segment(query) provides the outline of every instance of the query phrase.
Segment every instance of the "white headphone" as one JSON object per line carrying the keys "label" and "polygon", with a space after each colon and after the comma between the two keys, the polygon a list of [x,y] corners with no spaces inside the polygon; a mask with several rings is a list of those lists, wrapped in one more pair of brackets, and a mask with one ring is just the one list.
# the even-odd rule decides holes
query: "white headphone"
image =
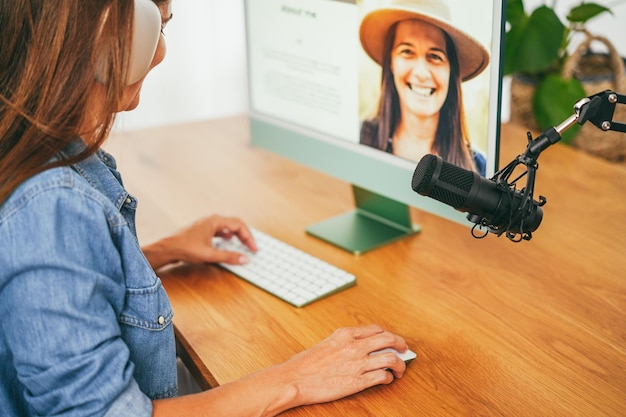
{"label": "white headphone", "polygon": [[131,54],[131,60],[129,70],[128,85],[136,82],[144,76],[148,71],[156,50],[160,36],[161,30],[161,15],[158,6],[151,0],[135,0],[134,13],[134,19]]}
{"label": "white headphone", "polygon": [[[155,54],[159,40],[161,31],[161,14],[157,5],[151,0],[134,0],[134,16],[133,29],[127,85],[133,84],[145,76],[148,71]],[[96,79],[100,82],[106,82],[106,78],[104,75],[106,64],[104,57],[101,57],[96,67]]]}

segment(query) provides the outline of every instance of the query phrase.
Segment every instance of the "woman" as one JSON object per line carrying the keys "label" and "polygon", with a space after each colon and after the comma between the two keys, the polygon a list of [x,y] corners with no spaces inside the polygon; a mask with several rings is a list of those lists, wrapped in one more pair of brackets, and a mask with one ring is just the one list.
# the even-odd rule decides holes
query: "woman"
{"label": "woman", "polygon": [[397,0],[394,4],[368,13],[362,21],[360,28],[360,39],[365,52],[382,67],[381,86],[381,96],[375,117],[364,121],[361,128],[360,142],[416,162],[427,153],[437,154],[450,163],[485,174],[486,162],[484,155],[472,147],[466,132],[462,104],[461,83],[474,77],[485,69],[489,61],[489,55],[485,48],[468,35],[451,25],[449,6],[442,0],[421,1],[411,0]]}
{"label": "woman", "polygon": [[0,227],[0,311],[3,315],[0,334],[0,416],[56,415],[131,416],[203,415],[228,416],[274,415],[295,406],[330,401],[402,377],[406,365],[393,354],[369,355],[388,346],[402,352],[407,349],[404,339],[375,325],[340,329],[319,344],[281,364],[203,393],[177,397],[175,353],[171,306],[154,270],[174,262],[246,262],[240,254],[218,251],[210,245],[213,236],[236,237],[253,251],[257,248],[247,226],[239,219],[217,216],[205,218],[174,235],[140,249],[133,224],[137,202],[124,188],[113,158],[101,149],[117,112],[135,108],[139,102],[141,86],[147,73],[164,59],[165,45],[161,31],[171,17],[170,0],[93,0],[13,0],[0,2]]}

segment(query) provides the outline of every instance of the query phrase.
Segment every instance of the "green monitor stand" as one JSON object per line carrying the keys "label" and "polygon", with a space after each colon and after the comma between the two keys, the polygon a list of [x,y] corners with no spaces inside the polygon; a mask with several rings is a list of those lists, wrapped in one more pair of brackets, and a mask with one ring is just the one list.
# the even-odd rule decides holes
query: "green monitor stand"
{"label": "green monitor stand", "polygon": [[358,255],[386,244],[419,232],[419,226],[412,224],[409,206],[354,185],[352,185],[356,209],[350,212],[342,214],[309,226],[306,230],[311,235]]}

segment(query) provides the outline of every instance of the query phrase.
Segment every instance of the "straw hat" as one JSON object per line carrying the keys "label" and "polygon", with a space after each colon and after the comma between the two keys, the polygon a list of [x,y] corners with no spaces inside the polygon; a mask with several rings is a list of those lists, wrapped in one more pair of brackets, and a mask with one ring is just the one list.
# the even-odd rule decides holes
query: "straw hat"
{"label": "straw hat", "polygon": [[382,65],[386,35],[392,25],[397,22],[409,19],[417,19],[431,24],[445,31],[452,39],[456,47],[460,68],[461,80],[466,81],[480,74],[487,66],[489,62],[489,54],[485,47],[468,34],[458,29],[451,23],[450,10],[446,0],[393,0],[391,5],[371,11],[362,20],[359,33],[362,46],[365,51],[373,60]]}

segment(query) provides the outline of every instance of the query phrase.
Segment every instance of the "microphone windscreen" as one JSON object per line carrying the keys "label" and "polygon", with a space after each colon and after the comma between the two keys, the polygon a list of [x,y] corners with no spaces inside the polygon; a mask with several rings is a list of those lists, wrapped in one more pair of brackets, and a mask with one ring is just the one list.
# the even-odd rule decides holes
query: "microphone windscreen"
{"label": "microphone windscreen", "polygon": [[469,171],[446,162],[439,156],[428,154],[423,157],[419,162],[415,170],[412,182],[412,187],[415,192],[435,199],[451,206],[457,209],[464,206],[474,183],[476,176],[473,171]]}
{"label": "microphone windscreen", "polygon": [[416,192],[420,194],[426,191],[433,177],[437,164],[437,160],[436,156],[431,154],[427,154],[420,160],[415,170],[412,181],[412,189]]}

